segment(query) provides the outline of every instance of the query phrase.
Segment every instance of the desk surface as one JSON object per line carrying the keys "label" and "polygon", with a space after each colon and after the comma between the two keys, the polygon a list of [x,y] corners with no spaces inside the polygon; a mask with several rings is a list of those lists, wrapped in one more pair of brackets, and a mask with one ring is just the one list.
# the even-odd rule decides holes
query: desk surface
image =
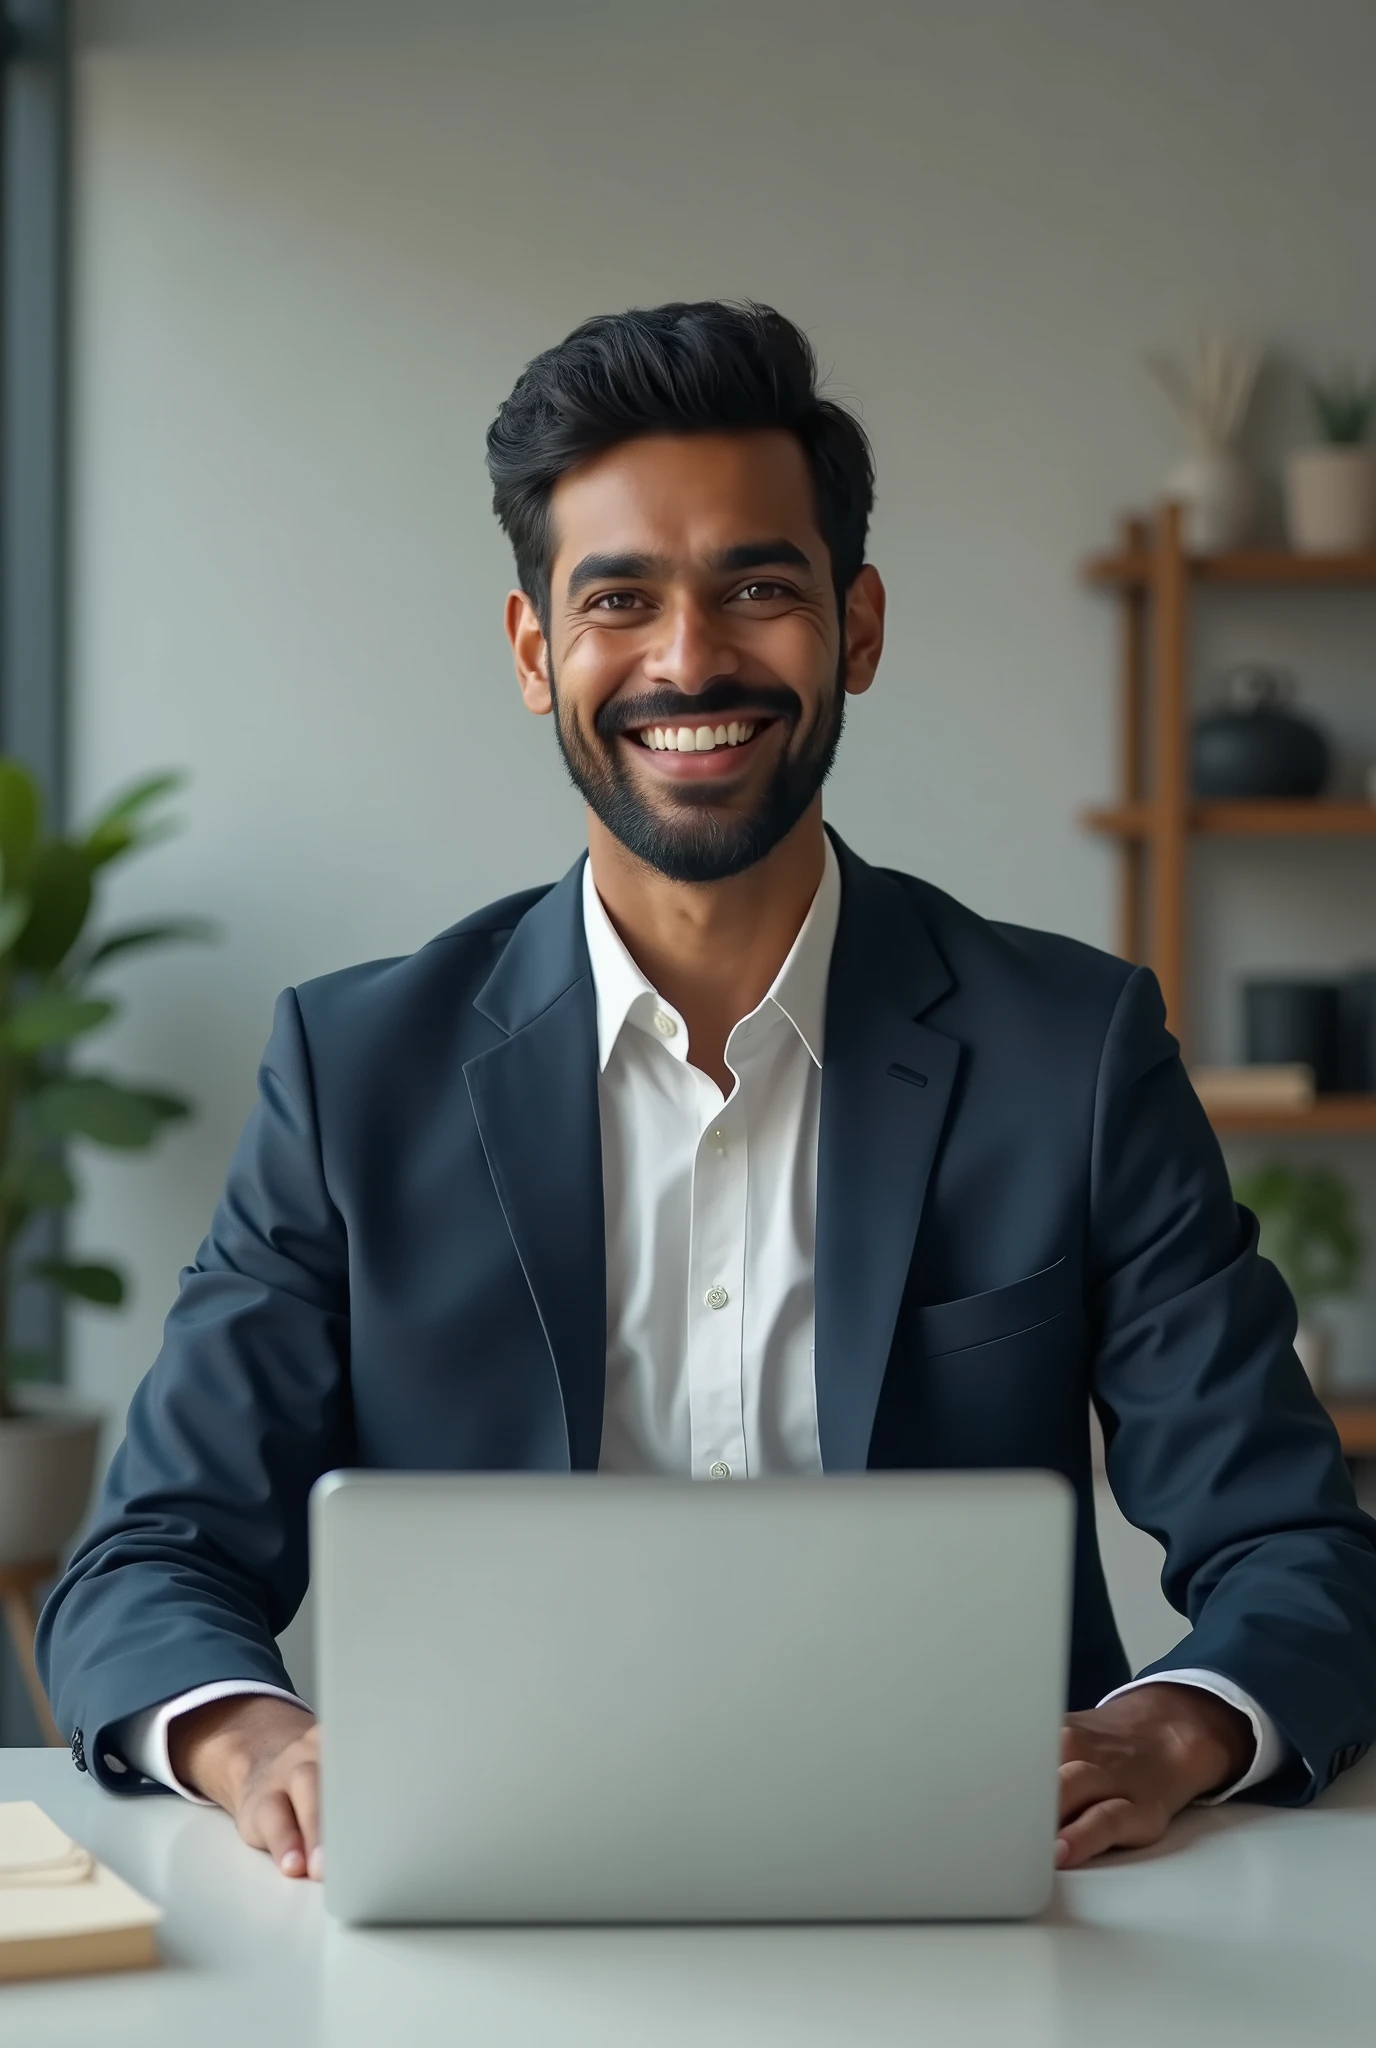
{"label": "desk surface", "polygon": [[1296,1814],[1243,1805],[1187,1815],[1164,1847],[1059,1878],[1054,1906],[1040,1922],[1014,1926],[626,1930],[341,1930],[325,1917],[316,1887],[290,1883],[238,1842],[226,1817],[166,1797],[121,1801],[101,1792],[58,1751],[0,1751],[0,1799],[34,1797],[68,1831],[166,1909],[161,1972],[0,1988],[0,2038],[18,2048],[174,2048],[289,2042],[293,2048],[421,2048],[469,2041],[487,2048],[687,2048],[940,2045],[944,2048],[1207,2048],[1369,2047],[1376,2038],[1376,1754],[1314,1807]]}

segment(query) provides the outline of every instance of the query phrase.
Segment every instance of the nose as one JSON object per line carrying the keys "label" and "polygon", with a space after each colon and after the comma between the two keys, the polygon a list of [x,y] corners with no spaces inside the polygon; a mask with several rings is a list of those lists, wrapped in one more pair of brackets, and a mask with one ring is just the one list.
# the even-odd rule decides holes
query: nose
{"label": "nose", "polygon": [[647,682],[670,686],[685,694],[694,694],[715,679],[737,674],[740,659],[716,606],[686,594],[662,609],[655,633],[642,659]]}

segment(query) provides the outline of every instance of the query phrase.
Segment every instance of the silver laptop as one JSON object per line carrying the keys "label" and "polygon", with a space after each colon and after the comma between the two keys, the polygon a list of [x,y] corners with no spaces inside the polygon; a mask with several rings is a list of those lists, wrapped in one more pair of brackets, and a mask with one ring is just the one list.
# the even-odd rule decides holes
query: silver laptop
{"label": "silver laptop", "polygon": [[1038,1912],[1051,1890],[1059,1739],[1067,1663],[1073,1496],[1063,1480],[1039,1473],[838,1476],[723,1485],[596,1476],[395,1475],[330,1474],[312,1494],[327,1908],[345,1922],[678,1922],[1015,1918]]}

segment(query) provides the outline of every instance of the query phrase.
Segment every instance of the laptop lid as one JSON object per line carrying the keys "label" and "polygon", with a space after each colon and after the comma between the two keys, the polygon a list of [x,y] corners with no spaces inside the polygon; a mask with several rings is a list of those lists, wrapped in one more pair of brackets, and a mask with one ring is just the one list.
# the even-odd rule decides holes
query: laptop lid
{"label": "laptop lid", "polygon": [[344,1921],[687,1921],[1016,1917],[1039,1911],[1050,1892],[1068,1642],[1073,1496],[1064,1480],[1048,1474],[876,1474],[729,1484],[593,1476],[342,1473],[322,1479],[312,1495],[327,1907]]}

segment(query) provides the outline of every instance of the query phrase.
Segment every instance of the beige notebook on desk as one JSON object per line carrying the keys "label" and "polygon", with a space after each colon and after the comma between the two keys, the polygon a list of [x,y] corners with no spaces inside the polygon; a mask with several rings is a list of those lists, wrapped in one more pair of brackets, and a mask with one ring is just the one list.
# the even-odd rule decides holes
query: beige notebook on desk
{"label": "beige notebook on desk", "polygon": [[162,1913],[58,1829],[38,1805],[27,1802],[0,1803],[0,1980],[147,1967],[158,1963],[154,1932]]}

